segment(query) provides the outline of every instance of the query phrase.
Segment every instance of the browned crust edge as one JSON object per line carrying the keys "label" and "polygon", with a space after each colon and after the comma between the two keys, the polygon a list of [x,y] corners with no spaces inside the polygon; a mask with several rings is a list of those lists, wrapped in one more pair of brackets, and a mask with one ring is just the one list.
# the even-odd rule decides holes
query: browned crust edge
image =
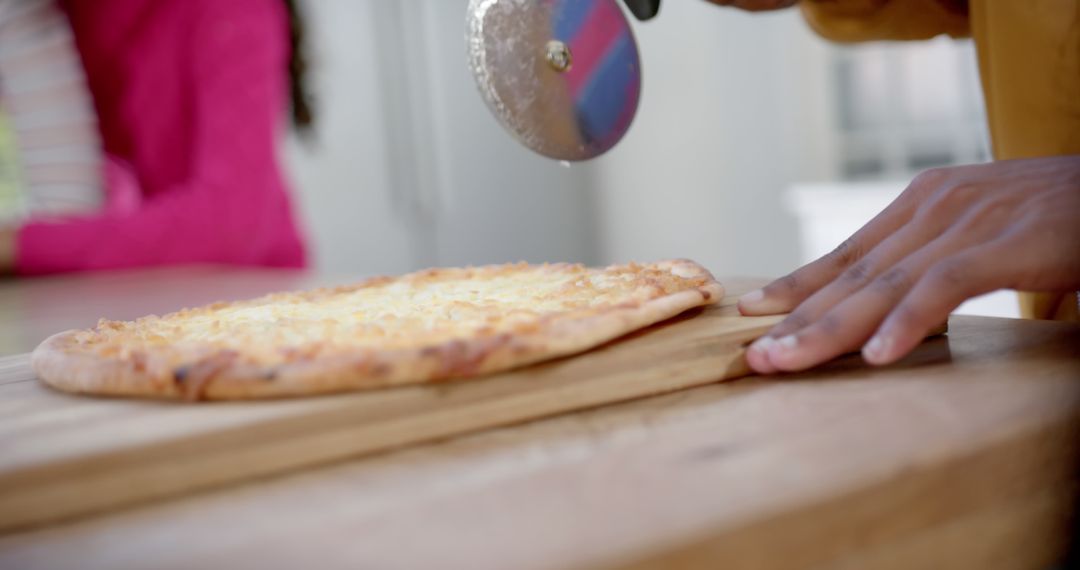
{"label": "browned crust edge", "polygon": [[356,353],[284,364],[272,371],[252,365],[231,362],[229,355],[220,354],[190,367],[183,378],[177,378],[172,371],[151,371],[139,362],[106,359],[67,349],[79,331],[66,331],[48,338],[32,353],[32,366],[41,381],[61,391],[104,395],[197,400],[231,400],[301,396],[437,382],[504,371],[589,350],[634,331],[675,316],[692,308],[719,302],[725,290],[704,267],[690,260],[671,260],[650,264],[684,278],[706,277],[706,285],[574,320],[554,320],[529,333],[505,334],[484,338],[455,340],[434,346],[380,351],[361,350]]}

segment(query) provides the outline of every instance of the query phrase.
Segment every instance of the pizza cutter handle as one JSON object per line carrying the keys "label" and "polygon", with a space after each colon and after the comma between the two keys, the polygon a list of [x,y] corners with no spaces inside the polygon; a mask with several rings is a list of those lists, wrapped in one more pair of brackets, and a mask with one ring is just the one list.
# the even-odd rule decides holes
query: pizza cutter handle
{"label": "pizza cutter handle", "polygon": [[629,9],[638,20],[643,21],[649,20],[656,16],[659,11],[660,5],[660,0],[624,0]]}

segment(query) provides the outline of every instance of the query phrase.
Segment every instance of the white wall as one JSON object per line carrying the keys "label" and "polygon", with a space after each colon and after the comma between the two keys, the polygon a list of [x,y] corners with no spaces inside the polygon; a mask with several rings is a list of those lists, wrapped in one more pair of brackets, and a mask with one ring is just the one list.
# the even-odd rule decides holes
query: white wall
{"label": "white wall", "polygon": [[[796,10],[761,16],[716,7],[699,0],[666,0],[660,18],[635,27],[643,59],[644,92],[639,114],[626,139],[606,156],[567,170],[524,149],[499,127],[476,92],[464,62],[463,27],[466,0],[315,0],[308,2],[319,112],[318,143],[309,149],[294,143],[287,149],[319,271],[338,274],[398,273],[430,265],[460,265],[518,260],[607,262],[682,257],[698,259],[720,275],[780,276],[835,245],[884,204],[878,194],[838,186],[842,140],[836,122],[832,48],[810,32]],[[828,192],[804,192],[803,207],[784,200],[790,188],[817,181],[831,181]],[[993,313],[981,304],[964,309]]]}
{"label": "white wall", "polygon": [[694,1],[666,1],[659,18],[636,29],[643,57],[644,92],[641,109],[627,138],[609,154],[588,167],[600,195],[601,252],[604,260],[651,259],[677,256],[697,259],[719,274],[779,275],[793,269],[799,260],[798,231],[781,198],[792,181],[829,178],[831,143],[823,124],[829,120],[823,50],[824,44],[812,36],[796,11],[755,16]]}
{"label": "white wall", "polygon": [[438,150],[440,166],[437,178],[447,199],[439,233],[438,263],[453,265],[523,260],[596,262],[595,197],[584,172],[565,168],[522,147],[504,131],[483,103],[465,63],[464,29],[467,0],[395,0],[423,7],[425,17],[422,33],[427,40],[431,98],[436,125],[434,145]]}
{"label": "white wall", "polygon": [[790,270],[799,262],[798,232],[780,197],[791,182],[830,178],[834,148],[825,125],[830,119],[823,43],[810,34],[796,11],[757,17],[693,0],[669,0],[657,20],[635,26],[643,58],[644,93],[638,116],[627,138],[606,157],[567,170],[524,149],[501,129],[480,100],[464,63],[463,28],[466,0],[321,0],[307,4],[314,50],[314,91],[318,99],[318,142],[311,149],[292,143],[288,153],[319,270],[335,274],[397,273],[429,265],[454,265],[518,260],[608,262],[679,257],[697,258],[719,274],[776,275]]}
{"label": "white wall", "polygon": [[294,183],[294,193],[301,208],[317,270],[328,272],[396,273],[411,268],[409,228],[392,214],[388,158],[381,134],[383,114],[378,84],[372,80],[376,63],[375,22],[371,17],[371,2],[351,0],[323,0],[309,3],[307,12],[314,68],[311,79],[318,110],[317,138],[311,146],[304,147],[291,140],[287,155]]}
{"label": "white wall", "polygon": [[582,170],[567,170],[524,149],[505,134],[483,105],[465,65],[464,30],[466,0],[319,0],[306,3],[313,54],[313,88],[318,104],[317,144],[308,148],[293,141],[286,150],[319,272],[342,274],[398,273],[430,265],[456,265],[514,261],[596,261],[593,199]]}

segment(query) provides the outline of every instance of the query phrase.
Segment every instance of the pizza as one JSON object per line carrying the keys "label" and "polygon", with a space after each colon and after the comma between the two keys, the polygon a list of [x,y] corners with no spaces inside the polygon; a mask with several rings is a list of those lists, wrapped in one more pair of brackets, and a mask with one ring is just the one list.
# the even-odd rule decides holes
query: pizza
{"label": "pizza", "polygon": [[34,352],[31,360],[38,379],[57,389],[77,393],[198,400],[220,400],[295,396],[436,382],[493,373],[585,351],[633,331],[667,319],[692,308],[720,301],[724,288],[700,265],[685,259],[653,263],[591,268],[573,264],[513,265],[432,269],[397,277],[378,277],[347,286],[268,295],[247,301],[227,302],[124,322],[103,319],[91,329],[62,332],[44,341]]}

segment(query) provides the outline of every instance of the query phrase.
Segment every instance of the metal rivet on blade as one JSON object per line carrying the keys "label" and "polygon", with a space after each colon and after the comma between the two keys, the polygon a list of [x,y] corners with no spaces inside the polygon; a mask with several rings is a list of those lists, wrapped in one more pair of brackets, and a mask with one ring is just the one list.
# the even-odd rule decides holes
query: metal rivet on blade
{"label": "metal rivet on blade", "polygon": [[566,44],[557,40],[551,40],[546,45],[546,58],[552,68],[561,73],[569,70],[572,65],[572,53]]}

